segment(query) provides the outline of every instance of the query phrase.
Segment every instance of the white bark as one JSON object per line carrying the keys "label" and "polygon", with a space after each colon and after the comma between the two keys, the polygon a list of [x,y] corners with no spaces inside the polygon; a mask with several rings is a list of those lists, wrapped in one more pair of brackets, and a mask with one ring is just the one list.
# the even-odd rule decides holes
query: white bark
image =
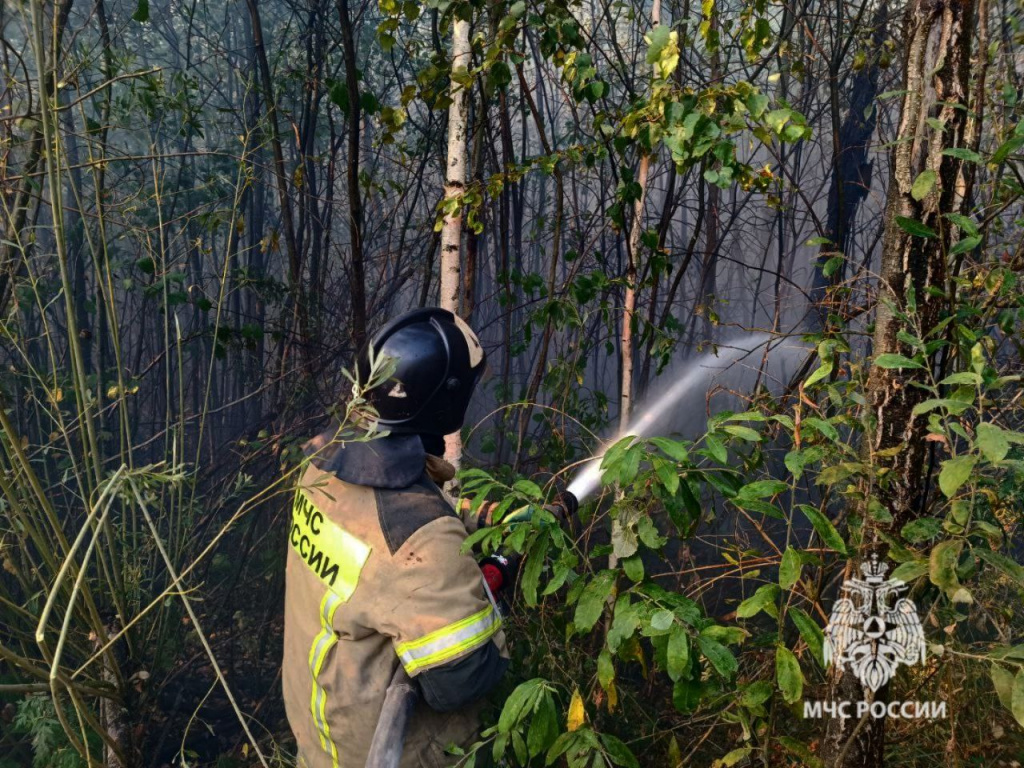
{"label": "white bark", "polygon": [[[463,194],[466,181],[468,106],[468,89],[457,81],[464,79],[470,63],[469,22],[457,19],[453,23],[451,95],[452,102],[449,108],[446,184],[444,192],[446,202]],[[461,209],[452,214],[446,214],[441,234],[440,289],[440,306],[456,314],[460,312],[462,215]],[[461,463],[462,449],[461,435],[457,432],[446,437],[445,459],[458,469]]]}
{"label": "white bark", "polygon": [[633,321],[636,304],[636,286],[639,248],[643,229],[643,212],[645,207],[650,156],[644,154],[640,160],[637,176],[637,182],[640,187],[640,194],[635,203],[634,218],[630,234],[628,256],[630,262],[627,268],[627,283],[625,291],[621,346],[622,364],[622,373],[620,399],[620,434],[625,434],[632,412],[633,364],[634,357],[633,346]]}

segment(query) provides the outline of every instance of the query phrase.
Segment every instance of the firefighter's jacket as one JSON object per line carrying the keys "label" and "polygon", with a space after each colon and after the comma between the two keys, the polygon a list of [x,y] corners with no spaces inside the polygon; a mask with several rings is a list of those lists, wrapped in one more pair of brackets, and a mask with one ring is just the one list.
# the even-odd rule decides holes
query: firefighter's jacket
{"label": "firefighter's jacket", "polygon": [[287,557],[283,685],[287,716],[297,742],[299,765],[308,768],[363,768],[388,686],[400,662],[419,685],[421,694],[407,731],[401,768],[441,768],[457,761],[445,753],[450,745],[465,746],[477,737],[477,701],[497,683],[508,664],[500,617],[473,558],[460,552],[468,530],[435,484],[451,476],[451,465],[425,453],[417,436],[391,436],[364,442],[337,443],[335,430],[329,430],[304,447],[311,461],[302,475],[294,496]]}

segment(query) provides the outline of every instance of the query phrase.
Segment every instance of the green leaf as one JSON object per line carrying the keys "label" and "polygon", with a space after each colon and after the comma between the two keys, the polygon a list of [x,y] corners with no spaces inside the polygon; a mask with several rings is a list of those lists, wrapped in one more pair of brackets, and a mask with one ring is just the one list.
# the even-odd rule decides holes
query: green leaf
{"label": "green leaf", "polygon": [[890,577],[893,580],[897,580],[909,583],[921,577],[929,572],[929,562],[922,560],[913,560],[901,564],[893,571]]}
{"label": "green leaf", "polygon": [[827,377],[832,373],[834,366],[832,360],[826,360],[808,377],[804,383],[805,388],[810,386]]}
{"label": "green leaf", "polygon": [[611,541],[615,556],[621,559],[629,558],[636,553],[639,545],[636,531],[632,527],[628,527],[618,521],[612,526]]}
{"label": "green leaf", "polygon": [[584,588],[577,604],[574,616],[574,622],[577,632],[581,634],[591,630],[603,611],[607,600],[611,594],[615,583],[615,572],[606,569],[593,578],[589,584]]}
{"label": "green leaf", "polygon": [[975,385],[980,385],[983,380],[979,374],[967,371],[964,371],[951,374],[938,383],[941,385],[962,385],[966,384]]}
{"label": "green leaf", "polygon": [[1014,680],[1011,697],[1011,710],[1014,716],[1020,725],[1024,728],[1024,669],[1020,669],[1017,673]]}
{"label": "green leaf", "polygon": [[149,0],[138,0],[137,6],[136,10],[132,16],[132,19],[137,22],[143,23],[149,21]]}
{"label": "green leaf", "polygon": [[919,201],[924,199],[932,190],[935,186],[937,175],[936,170],[928,169],[923,171],[917,176],[912,185],[911,191],[911,195],[914,199]]}
{"label": "green leaf", "polygon": [[814,506],[800,503],[799,508],[803,512],[825,544],[843,555],[847,553],[846,544],[830,520]]}
{"label": "green leaf", "polygon": [[657,632],[661,633],[665,632],[671,628],[675,622],[675,617],[672,611],[665,609],[660,609],[651,616],[650,623],[650,627]]}
{"label": "green leaf", "polygon": [[978,460],[978,455],[965,454],[943,462],[939,477],[939,486],[946,498],[952,498],[958,490],[969,478]]}
{"label": "green leaf", "polygon": [[756,499],[741,497],[737,497],[731,500],[736,506],[747,511],[756,512],[769,517],[782,520],[786,519],[784,514],[775,506],[768,502]]}
{"label": "green leaf", "polygon": [[506,700],[499,718],[498,729],[500,733],[509,733],[515,725],[522,721],[526,713],[531,710],[542,685],[544,681],[539,678],[534,678],[523,683],[516,687]]}
{"label": "green leaf", "polygon": [[944,216],[955,225],[964,231],[967,235],[976,236],[980,234],[980,230],[977,221],[971,217],[955,213],[949,213]]}
{"label": "green leaf", "polygon": [[820,367],[809,376],[805,383],[805,388],[825,378],[832,373],[834,366],[834,354],[835,342],[827,340],[818,344],[817,349],[818,356],[821,361]]}
{"label": "green leaf", "polygon": [[919,369],[925,367],[920,363],[901,354],[886,353],[888,354],[882,354],[875,358],[874,364],[885,369],[899,369],[908,368]]}
{"label": "green leaf", "polygon": [[1012,699],[1014,683],[1014,678],[1013,674],[997,663],[992,663],[990,670],[991,679],[1000,702],[1007,710],[1012,711]]}
{"label": "green leaf", "polygon": [[701,688],[700,682],[684,678],[675,682],[673,689],[673,704],[677,711],[684,713],[689,713],[696,709],[700,702]]}
{"label": "green leaf", "polygon": [[980,245],[982,241],[981,236],[975,235],[962,239],[956,243],[950,251],[948,255],[955,256],[972,251]]}
{"label": "green leaf", "polygon": [[686,444],[679,441],[663,437],[652,437],[648,441],[657,447],[668,456],[678,462],[684,462],[688,461],[689,455]]}
{"label": "green leaf", "polygon": [[1002,164],[1010,155],[1014,153],[1022,146],[1024,146],[1024,136],[1014,136],[1002,144],[991,157],[990,163],[994,165]]}
{"label": "green leaf", "polygon": [[737,608],[736,615],[739,618],[750,618],[769,607],[775,608],[775,600],[779,592],[779,587],[774,584],[765,584],[758,588],[753,595],[742,601]]}
{"label": "green leaf", "polygon": [[976,435],[976,442],[981,452],[989,462],[996,463],[1001,461],[1006,457],[1010,446],[1009,441],[1004,430],[994,424],[985,422],[977,424]]}
{"label": "green leaf", "polygon": [[834,255],[827,260],[822,268],[822,275],[828,278],[833,276],[845,262],[845,258],[841,255]]}
{"label": "green leaf", "polygon": [[653,65],[658,62],[662,52],[669,43],[671,29],[669,25],[661,24],[656,27],[647,35],[647,39],[649,46],[646,57],[646,61],[648,65]]}
{"label": "green leaf", "polygon": [[970,162],[977,163],[982,162],[982,157],[978,153],[966,148],[962,148],[950,147],[952,148],[947,148],[942,151],[943,155]]}
{"label": "green leaf", "polygon": [[368,91],[366,91],[360,94],[360,105],[363,111],[369,114],[377,114],[380,110],[380,104],[375,94]]}
{"label": "green leaf", "polygon": [[811,427],[825,437],[833,441],[838,441],[839,434],[835,427],[827,421],[818,417],[811,417],[803,419],[803,425]]}
{"label": "green leaf", "polygon": [[736,497],[746,499],[760,499],[774,496],[789,490],[789,486],[785,483],[777,480],[762,480],[756,481],[743,486],[738,492]]}
{"label": "green leaf", "polygon": [[584,96],[589,104],[595,104],[605,93],[607,89],[605,83],[599,80],[595,80],[587,84],[583,92]]}
{"label": "green leaf", "polygon": [[748,757],[754,748],[750,747],[741,747],[732,750],[722,757],[716,760],[712,764],[712,768],[732,768]]}
{"label": "green leaf", "polygon": [[749,427],[734,425],[726,425],[721,428],[726,432],[748,442],[759,442],[761,438],[760,434],[753,429]]}
{"label": "green leaf", "polygon": [[653,550],[660,550],[669,540],[660,534],[652,518],[648,516],[643,516],[638,523],[637,529],[640,540],[644,545]]}
{"label": "green leaf", "polygon": [[797,628],[802,638],[819,664],[824,668],[823,649],[824,634],[822,629],[805,611],[798,607],[791,607],[787,613]]}
{"label": "green leaf", "polygon": [[787,547],[781,559],[779,571],[779,582],[782,589],[790,589],[799,579],[802,565],[801,565],[799,553],[791,547]]}
{"label": "green leaf", "polygon": [[746,97],[745,103],[751,115],[754,119],[758,119],[763,115],[770,102],[769,96],[754,92]]}
{"label": "green leaf", "polygon": [[493,63],[489,72],[489,79],[492,86],[501,89],[503,89],[511,83],[512,79],[511,69],[507,63],[499,60]]}
{"label": "green leaf", "polygon": [[795,450],[787,452],[784,458],[784,464],[796,480],[799,480],[802,476],[804,468],[808,460],[807,455],[802,451]]}
{"label": "green leaf", "polygon": [[635,583],[643,581],[645,574],[643,559],[640,554],[636,554],[628,558],[623,559],[620,562],[627,577]]}
{"label": "green leaf", "polygon": [[738,662],[730,650],[716,640],[701,634],[697,639],[701,653],[707,658],[718,673],[726,678],[731,678],[738,669]]}
{"label": "green leaf", "polygon": [[876,498],[872,496],[868,500],[867,510],[871,519],[886,524],[893,522],[893,516],[885,506]]}
{"label": "green leaf", "polygon": [[667,669],[670,679],[675,682],[688,675],[690,668],[690,648],[689,637],[684,627],[678,625],[674,626],[669,638],[666,655],[667,659]]}
{"label": "green leaf", "polygon": [[930,398],[916,405],[912,410],[912,415],[917,416],[929,412],[938,408],[943,408],[955,415],[959,415],[969,408],[971,404],[961,400],[957,400],[946,398]]}
{"label": "green leaf", "polygon": [[960,586],[955,570],[963,545],[963,540],[948,540],[939,543],[932,549],[929,559],[929,575],[932,583],[951,594]]}
{"label": "green leaf", "polygon": [[780,132],[785,124],[790,120],[793,115],[793,111],[786,108],[769,111],[764,119],[765,124],[776,134]]}
{"label": "green leaf", "polygon": [[786,646],[778,645],[776,652],[776,678],[786,703],[793,704],[801,699],[803,687],[803,676],[796,656]]}
{"label": "green leaf", "polygon": [[710,455],[720,464],[727,464],[728,460],[728,454],[725,446],[720,439],[710,434],[705,437],[705,444]]}
{"label": "green leaf", "polygon": [[671,463],[655,457],[654,462],[655,471],[662,484],[669,495],[674,496],[678,491],[680,484],[680,477],[675,466]]}
{"label": "green leaf", "polygon": [[542,530],[531,547],[522,572],[521,589],[527,605],[532,607],[538,604],[538,586],[550,535],[549,530]]}
{"label": "green leaf", "polygon": [[748,708],[753,708],[758,707],[763,704],[772,696],[774,688],[768,681],[763,680],[759,680],[752,683],[742,690],[740,701],[741,706]]}
{"label": "green leaf", "polygon": [[919,221],[906,217],[896,216],[895,221],[899,227],[912,236],[926,238],[933,238],[937,237],[937,233],[932,229]]}
{"label": "green leaf", "polygon": [[924,517],[912,521],[903,526],[901,533],[904,539],[912,543],[919,543],[935,537],[942,531],[942,524],[940,520],[932,517]]}
{"label": "green leaf", "polygon": [[639,764],[635,756],[627,746],[615,736],[607,734],[601,734],[600,738],[606,752],[614,764],[626,768],[639,768]]}
{"label": "green leaf", "polygon": [[519,479],[513,484],[513,489],[531,500],[537,501],[543,499],[543,493],[540,487],[532,481],[527,479]]}
{"label": "green leaf", "polygon": [[1016,582],[1018,586],[1024,588],[1024,567],[1015,561],[997,552],[978,547],[973,549],[972,552],[988,564],[1000,570],[1009,577]]}
{"label": "green leaf", "polygon": [[701,509],[699,501],[684,478],[680,484],[679,489],[680,495],[687,510],[694,520],[698,519],[701,513]]}
{"label": "green leaf", "polygon": [[637,604],[630,601],[629,592],[619,596],[615,605],[612,626],[607,635],[608,648],[613,652],[617,652],[621,644],[633,636],[640,625],[640,617]]}
{"label": "green leaf", "polygon": [[549,749],[559,734],[558,715],[553,698],[549,692],[542,692],[535,708],[527,739],[527,747],[531,757],[536,757]]}

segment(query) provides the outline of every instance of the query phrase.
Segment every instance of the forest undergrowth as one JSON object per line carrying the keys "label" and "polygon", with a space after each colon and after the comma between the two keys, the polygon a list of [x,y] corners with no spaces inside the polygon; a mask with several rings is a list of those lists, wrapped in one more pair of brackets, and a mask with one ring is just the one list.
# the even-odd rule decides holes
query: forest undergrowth
{"label": "forest undergrowth", "polygon": [[[522,562],[507,624],[513,663],[477,744],[451,764],[588,768],[648,766],[1003,767],[1024,763],[1024,364],[1024,110],[1020,4],[987,0],[824,3],[539,0],[136,2],[14,0],[0,8],[0,768],[293,767],[295,754],[280,695],[285,536],[302,443],[334,418],[346,424],[343,440],[368,440],[365,388],[388,378],[386,364],[360,385],[345,372],[370,332],[412,306],[445,305],[479,330],[491,364],[460,441],[459,493],[472,504],[500,503],[495,526],[469,536],[474,553],[514,552]],[[925,635],[925,656],[876,692],[826,662],[825,630],[845,582],[875,557],[906,585]],[[805,718],[805,705],[854,699],[942,704],[942,718]],[[599,454],[602,480],[574,520],[561,525],[544,506]],[[629,430],[655,397],[703,367],[717,367],[638,439]],[[754,338],[771,341],[738,362],[734,345]]]}

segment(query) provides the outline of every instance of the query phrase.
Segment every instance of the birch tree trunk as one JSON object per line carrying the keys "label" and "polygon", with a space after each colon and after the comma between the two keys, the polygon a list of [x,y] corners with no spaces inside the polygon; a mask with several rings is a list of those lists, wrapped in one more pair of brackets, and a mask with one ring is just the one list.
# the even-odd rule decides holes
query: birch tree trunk
{"label": "birch tree trunk", "polygon": [[[907,5],[905,90],[898,132],[893,151],[892,173],[886,206],[879,286],[873,353],[915,354],[896,334],[904,330],[927,340],[948,308],[947,254],[960,235],[945,214],[967,212],[965,174],[971,173],[962,160],[942,154],[944,149],[965,146],[971,79],[971,47],[977,4],[971,0],[951,0],[942,4],[927,0],[915,0]],[[886,470],[875,487],[868,489],[893,516],[888,528],[894,532],[924,513],[927,475],[926,418],[913,416],[913,407],[928,396],[926,390],[912,385],[927,376],[928,369],[892,369],[872,366],[866,396],[877,426],[866,437],[864,455],[877,470]],[[884,718],[834,718],[829,721],[821,754],[828,768],[858,768],[884,765]],[[887,686],[873,696],[852,673],[847,672],[831,676],[829,696],[831,702],[888,700]],[[878,535],[879,525],[865,515],[860,557],[872,552],[885,554]],[[912,236],[898,221],[903,218],[921,223],[937,234],[933,237]],[[916,327],[907,329],[897,313],[911,317]]]}
{"label": "birch tree trunk", "polygon": [[[626,279],[621,345],[622,367],[620,394],[620,434],[624,434],[631,416],[632,404],[634,355],[633,348],[633,322],[636,306],[636,285],[638,270],[638,253],[640,248],[644,222],[643,215],[646,201],[650,160],[650,154],[644,153],[640,159],[636,178],[640,191],[634,207],[634,213],[628,245]],[[660,0],[654,0],[651,12],[652,30],[660,24],[661,6]]]}
{"label": "birch tree trunk", "polygon": [[[644,153],[640,159],[637,172],[637,181],[640,191],[635,203],[633,220],[628,243],[626,281],[621,344],[622,370],[620,393],[620,402],[619,433],[620,437],[627,433],[632,410],[633,370],[633,322],[636,306],[636,286],[638,271],[638,253],[640,248],[644,222],[643,215],[646,201],[650,159],[650,154]],[[652,30],[660,24],[661,0],[654,0],[652,8]],[[621,523],[616,518],[612,523],[612,537],[614,541],[620,533]],[[615,568],[619,559],[613,551],[609,556],[609,568]]]}
{"label": "birch tree trunk", "polygon": [[[445,202],[460,198],[464,191],[466,178],[468,113],[468,71],[470,60],[469,22],[454,16],[452,27],[451,103],[448,115],[448,137],[445,194]],[[460,312],[462,215],[461,202],[455,210],[445,214],[441,233],[440,292],[440,306],[456,314]],[[461,463],[462,449],[461,433],[457,432],[446,436],[445,459],[458,469]]]}

